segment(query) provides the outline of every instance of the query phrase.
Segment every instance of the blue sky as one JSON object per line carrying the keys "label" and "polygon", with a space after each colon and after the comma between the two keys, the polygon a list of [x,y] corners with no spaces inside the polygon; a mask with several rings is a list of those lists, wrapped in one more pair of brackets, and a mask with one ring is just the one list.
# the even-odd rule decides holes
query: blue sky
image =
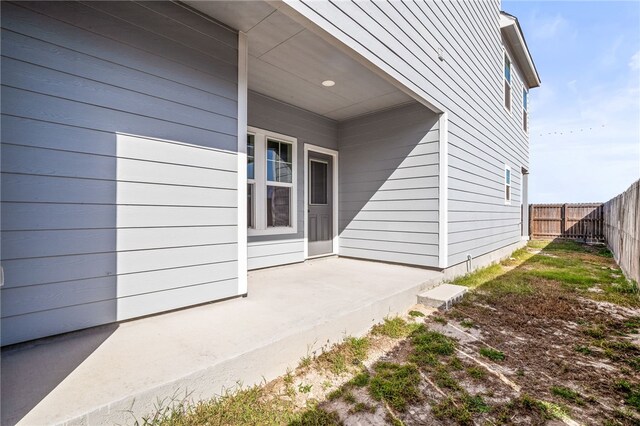
{"label": "blue sky", "polygon": [[541,87],[530,90],[530,137],[531,149],[530,202],[535,203],[605,201],[623,191],[640,176],[640,2],[590,1],[586,2],[524,1],[502,1],[502,9],[518,18],[542,81]]}

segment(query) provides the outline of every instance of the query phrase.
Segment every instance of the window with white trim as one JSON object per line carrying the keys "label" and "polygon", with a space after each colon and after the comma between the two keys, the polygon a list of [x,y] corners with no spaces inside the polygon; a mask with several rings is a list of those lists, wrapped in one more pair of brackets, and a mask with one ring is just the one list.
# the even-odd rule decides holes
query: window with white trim
{"label": "window with white trim", "polygon": [[528,133],[528,90],[525,88],[523,88],[523,118],[522,116],[523,122],[523,128],[524,132]]}
{"label": "window with white trim", "polygon": [[505,164],[504,175],[504,188],[505,204],[510,204],[511,202],[511,167]]}
{"label": "window with white trim", "polygon": [[284,234],[297,232],[296,213],[296,196],[297,190],[296,175],[296,168],[297,142],[295,138],[255,128],[249,128],[249,133],[247,139],[247,178],[248,184],[247,207],[249,235]]}
{"label": "window with white trim", "polygon": [[247,222],[248,228],[255,228],[255,206],[254,208],[255,194],[255,135],[249,134],[247,137]]}
{"label": "window with white trim", "polygon": [[512,90],[511,79],[511,62],[506,52],[504,52],[504,106],[507,111],[511,113],[512,93],[511,95]]}

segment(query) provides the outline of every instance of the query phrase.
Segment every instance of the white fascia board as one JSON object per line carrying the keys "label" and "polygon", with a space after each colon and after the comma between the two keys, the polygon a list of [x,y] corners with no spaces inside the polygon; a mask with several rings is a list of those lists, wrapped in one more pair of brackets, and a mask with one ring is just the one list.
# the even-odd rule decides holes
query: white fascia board
{"label": "white fascia board", "polygon": [[[504,13],[500,13],[500,27],[505,39],[509,44],[509,46],[513,52],[520,68],[523,68],[523,76],[526,80],[528,87],[533,88],[538,87],[541,83],[539,76],[531,55],[526,44],[525,40],[516,18]],[[524,61],[517,59],[524,58]]]}

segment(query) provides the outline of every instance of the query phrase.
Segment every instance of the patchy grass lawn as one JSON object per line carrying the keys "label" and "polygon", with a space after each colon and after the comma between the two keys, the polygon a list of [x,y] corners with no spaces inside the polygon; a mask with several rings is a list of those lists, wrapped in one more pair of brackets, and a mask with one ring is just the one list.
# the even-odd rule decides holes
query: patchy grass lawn
{"label": "patchy grass lawn", "polygon": [[290,425],[389,424],[394,425],[559,424],[639,425],[640,420],[640,297],[635,285],[625,279],[606,248],[562,241],[547,242],[534,241],[505,261],[458,279],[454,283],[472,288],[462,302],[449,311],[433,314],[418,306],[403,318],[389,318],[362,338],[349,337],[323,354],[303,358],[296,370],[270,383],[237,391],[198,405],[178,405],[161,409],[152,417],[139,422],[145,424],[182,425]]}

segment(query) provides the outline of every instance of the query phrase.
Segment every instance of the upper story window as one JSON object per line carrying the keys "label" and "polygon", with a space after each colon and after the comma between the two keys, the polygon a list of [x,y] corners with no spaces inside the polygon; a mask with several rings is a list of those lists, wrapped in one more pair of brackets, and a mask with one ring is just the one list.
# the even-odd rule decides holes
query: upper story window
{"label": "upper story window", "polygon": [[511,204],[511,167],[505,164],[504,177],[504,186],[505,204]]}
{"label": "upper story window", "polygon": [[297,229],[296,218],[296,163],[297,141],[293,138],[259,129],[250,128],[247,143],[247,177],[248,183],[247,208],[249,235],[278,234],[296,233]]}
{"label": "upper story window", "polygon": [[522,95],[523,103],[523,130],[528,133],[528,92],[526,88],[523,88],[523,97]]}
{"label": "upper story window", "polygon": [[511,62],[508,56],[505,51],[504,56],[504,106],[507,111],[511,112],[511,99],[512,95],[511,93],[512,89],[511,82]]}

